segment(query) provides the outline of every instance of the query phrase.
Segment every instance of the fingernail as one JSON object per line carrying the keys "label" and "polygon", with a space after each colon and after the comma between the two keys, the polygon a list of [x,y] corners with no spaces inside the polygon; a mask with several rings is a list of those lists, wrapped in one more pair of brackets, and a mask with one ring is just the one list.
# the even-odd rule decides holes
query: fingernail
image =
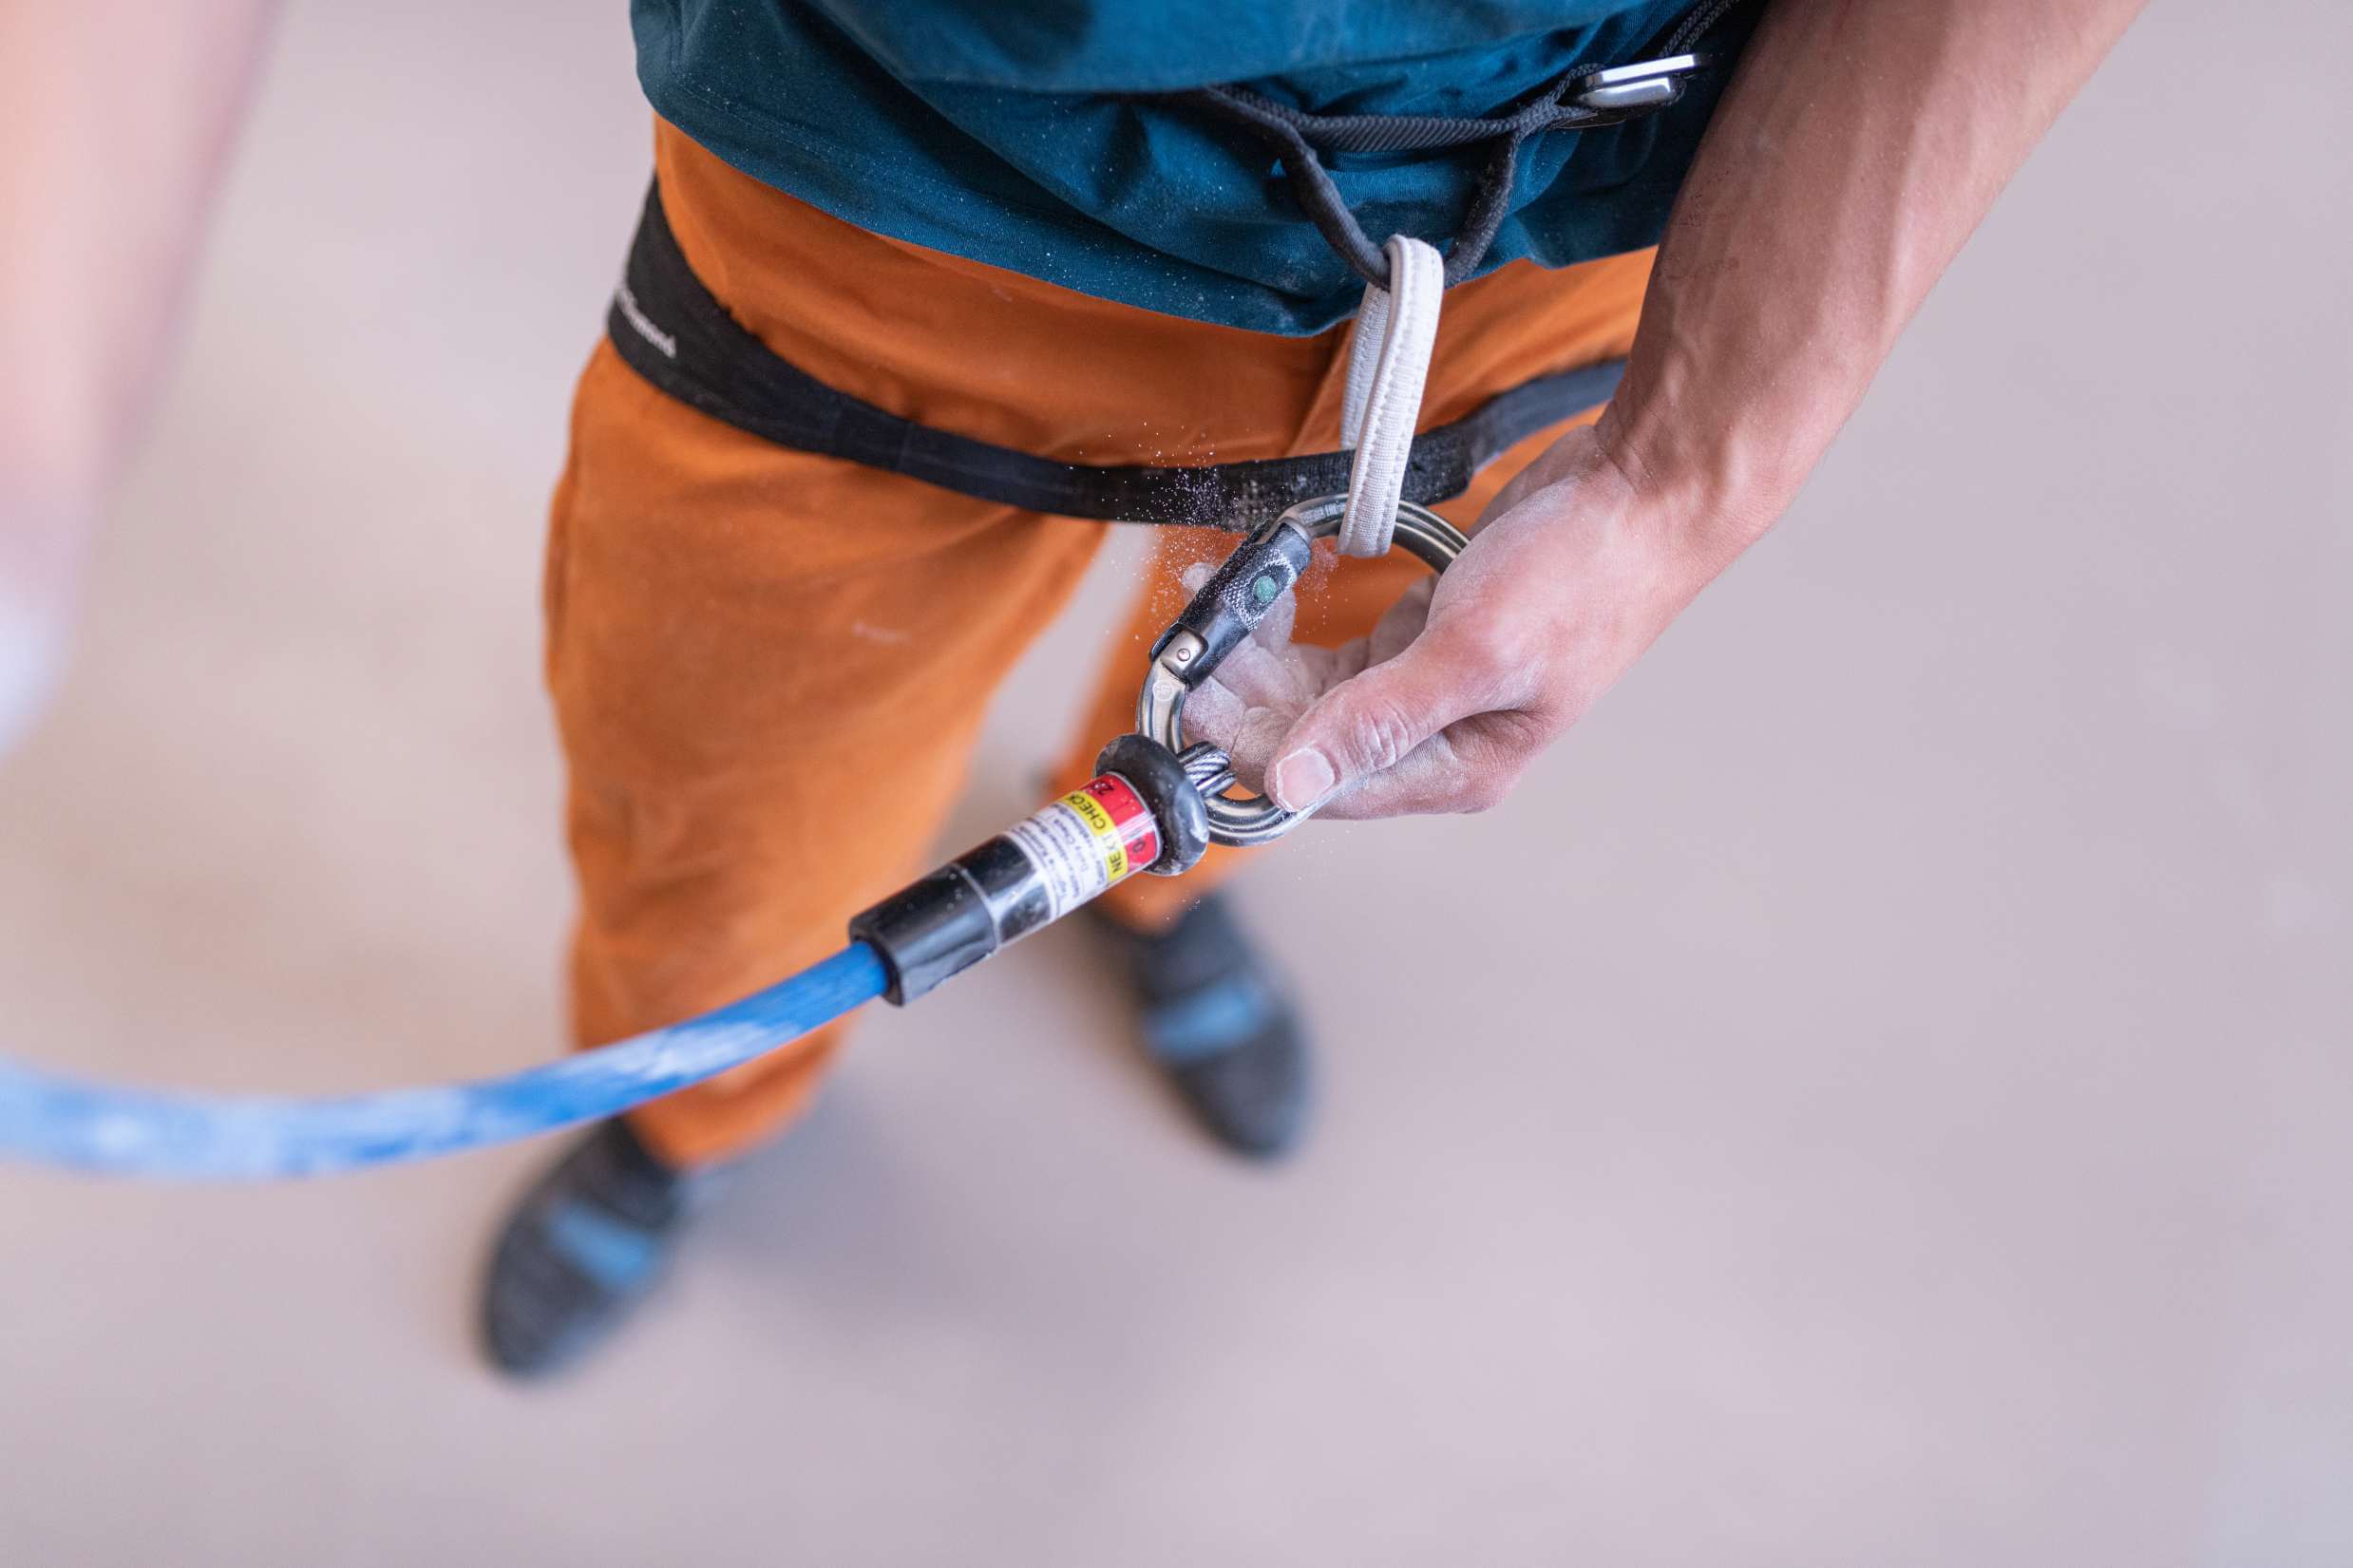
{"label": "fingernail", "polygon": [[1272,791],[1277,803],[1288,811],[1302,811],[1319,803],[1338,782],[1333,765],[1319,750],[1305,748],[1287,755],[1277,764],[1272,780]]}

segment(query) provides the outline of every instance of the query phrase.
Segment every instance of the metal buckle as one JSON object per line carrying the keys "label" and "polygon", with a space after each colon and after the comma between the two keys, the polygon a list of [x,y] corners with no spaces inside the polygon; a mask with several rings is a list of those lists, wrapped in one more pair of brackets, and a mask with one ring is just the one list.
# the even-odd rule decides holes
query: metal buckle
{"label": "metal buckle", "polygon": [[1578,79],[1564,100],[1569,104],[1597,113],[1630,115],[1664,107],[1680,98],[1687,78],[1707,66],[1707,58],[1694,52],[1600,69]]}
{"label": "metal buckle", "polygon": [[[1337,536],[1348,501],[1344,494],[1299,502],[1253,533],[1236,550],[1156,642],[1137,703],[1137,729],[1186,759],[1189,771],[1204,789],[1212,842],[1239,846],[1264,844],[1293,829],[1306,814],[1288,812],[1262,794],[1236,801],[1222,793],[1232,783],[1222,755],[1206,746],[1188,747],[1182,734],[1185,700],[1252,631],[1304,570],[1315,539]],[[1411,501],[1398,503],[1393,542],[1441,574],[1469,544],[1466,536],[1434,513]]]}

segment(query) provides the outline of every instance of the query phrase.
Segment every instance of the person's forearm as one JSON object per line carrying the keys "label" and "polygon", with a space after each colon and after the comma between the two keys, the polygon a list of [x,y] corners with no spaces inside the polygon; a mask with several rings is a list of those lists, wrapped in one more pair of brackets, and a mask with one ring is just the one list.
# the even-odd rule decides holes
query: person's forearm
{"label": "person's forearm", "polygon": [[1693,529],[1693,546],[1721,563],[1778,517],[1855,406],[1904,327],[2008,179],[2137,10],[2141,0],[1912,0],[1865,5],[1850,0],[1772,0],[1715,118],[1664,235],[1626,377],[1601,427],[1602,443],[1636,487]]}
{"label": "person's forearm", "polygon": [[157,379],[174,313],[191,273],[202,219],[248,91],[255,56],[275,0],[157,6],[140,0],[0,5],[0,745],[31,706],[69,593],[85,535],[121,463]]}

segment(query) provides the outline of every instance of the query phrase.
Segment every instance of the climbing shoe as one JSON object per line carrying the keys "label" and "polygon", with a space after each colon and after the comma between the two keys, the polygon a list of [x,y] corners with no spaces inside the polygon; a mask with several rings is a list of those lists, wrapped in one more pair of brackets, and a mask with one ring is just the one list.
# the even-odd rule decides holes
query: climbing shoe
{"label": "climbing shoe", "polygon": [[540,1374],[573,1359],[616,1326],[656,1282],[686,1219],[712,1193],[724,1171],[676,1172],[649,1153],[619,1119],[603,1122],[569,1151],[524,1195],[496,1241],[484,1288],[481,1324],[485,1351],[499,1370],[519,1377]]}
{"label": "climbing shoe", "polygon": [[1141,933],[1094,909],[1090,911],[1096,929],[1121,952],[1126,975],[1138,1000],[1145,1046],[1198,1122],[1228,1148],[1247,1157],[1269,1160],[1288,1152],[1304,1129],[1310,1099],[1310,1057],[1296,1009],[1220,896],[1210,895],[1164,933]]}

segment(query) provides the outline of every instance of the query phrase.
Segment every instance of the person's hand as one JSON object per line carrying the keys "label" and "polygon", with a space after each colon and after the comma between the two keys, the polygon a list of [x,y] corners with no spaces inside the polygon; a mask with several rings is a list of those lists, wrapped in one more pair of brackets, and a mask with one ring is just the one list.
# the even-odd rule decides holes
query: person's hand
{"label": "person's hand", "polygon": [[1342,820],[1488,809],[1500,802],[1537,754],[1572,726],[1736,551],[1706,543],[1665,505],[1647,500],[1592,426],[1573,429],[1502,490],[1482,519],[1468,548],[1447,573],[1408,592],[1368,636],[1331,651],[1290,641],[1295,608],[1288,597],[1186,702],[1186,729],[1228,750],[1244,784],[1261,784],[1283,806]]}

